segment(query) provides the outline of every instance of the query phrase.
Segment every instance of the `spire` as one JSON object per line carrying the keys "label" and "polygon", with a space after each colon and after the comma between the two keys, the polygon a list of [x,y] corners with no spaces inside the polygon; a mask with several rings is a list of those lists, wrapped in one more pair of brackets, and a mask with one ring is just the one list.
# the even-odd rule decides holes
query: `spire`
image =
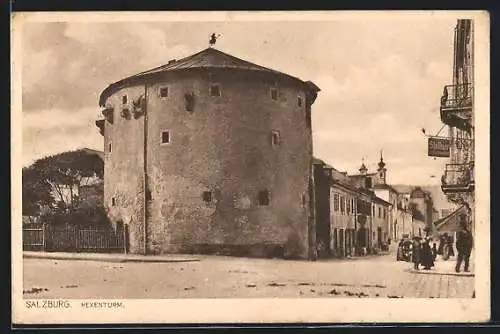
{"label": "spire", "polygon": [[362,174],[366,174],[367,172],[367,168],[364,163],[364,157],[362,157],[362,163],[360,168],[359,169],[360,173]]}
{"label": "spire", "polygon": [[384,169],[385,165],[386,165],[384,161],[383,160],[383,150],[381,150],[380,153],[380,162],[378,163],[379,169],[379,171],[383,169]]}

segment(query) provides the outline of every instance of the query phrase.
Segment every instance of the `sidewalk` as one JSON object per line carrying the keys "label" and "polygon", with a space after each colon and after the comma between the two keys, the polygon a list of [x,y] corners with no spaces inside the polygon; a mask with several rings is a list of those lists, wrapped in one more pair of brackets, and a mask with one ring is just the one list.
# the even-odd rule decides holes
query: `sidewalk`
{"label": "sidewalk", "polygon": [[428,270],[423,270],[422,267],[419,271],[412,268],[407,271],[418,274],[450,275],[451,276],[468,276],[475,277],[474,270],[475,269],[474,262],[474,257],[471,256],[470,261],[470,272],[463,272],[463,263],[460,272],[455,272],[456,257],[452,257],[445,261],[438,256],[435,262],[435,267]]}
{"label": "sidewalk", "polygon": [[182,262],[195,262],[200,260],[194,256],[173,254],[163,255],[151,255],[147,256],[134,254],[110,253],[77,253],[55,252],[43,252],[23,251],[23,258],[32,258],[62,260],[76,260],[93,261],[116,262],[161,262],[165,263]]}

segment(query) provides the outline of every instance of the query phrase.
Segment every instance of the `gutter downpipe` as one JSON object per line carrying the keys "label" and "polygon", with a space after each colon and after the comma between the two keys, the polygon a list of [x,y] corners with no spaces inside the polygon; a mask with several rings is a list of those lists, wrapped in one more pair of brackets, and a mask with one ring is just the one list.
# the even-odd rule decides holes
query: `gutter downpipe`
{"label": "gutter downpipe", "polygon": [[148,189],[147,162],[147,151],[148,125],[147,96],[148,92],[147,87],[147,80],[144,87],[144,129],[143,134],[144,132],[143,145],[144,150],[143,155],[144,162],[143,160],[144,186],[144,190],[143,194],[144,202],[144,228],[143,232],[144,250],[144,255],[148,255],[147,242],[147,228],[148,206]]}

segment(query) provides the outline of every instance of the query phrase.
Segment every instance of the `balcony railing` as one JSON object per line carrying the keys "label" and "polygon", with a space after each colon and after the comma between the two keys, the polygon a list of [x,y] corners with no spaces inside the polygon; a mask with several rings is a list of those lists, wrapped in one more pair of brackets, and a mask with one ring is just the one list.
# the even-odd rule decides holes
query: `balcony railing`
{"label": "balcony railing", "polygon": [[474,190],[474,164],[472,161],[471,163],[455,164],[447,164],[444,175],[442,177],[441,181],[442,185],[442,189],[444,193],[462,192],[470,192]]}
{"label": "balcony railing", "polygon": [[472,122],[471,113],[473,105],[473,84],[462,84],[460,85],[451,85],[445,86],[441,100],[440,113],[442,122],[447,125],[458,128],[465,131],[470,132],[472,127]]}
{"label": "balcony railing", "polygon": [[441,99],[441,109],[451,109],[456,110],[471,109],[473,101],[473,84],[461,84],[459,85],[449,85],[445,86],[442,98]]}

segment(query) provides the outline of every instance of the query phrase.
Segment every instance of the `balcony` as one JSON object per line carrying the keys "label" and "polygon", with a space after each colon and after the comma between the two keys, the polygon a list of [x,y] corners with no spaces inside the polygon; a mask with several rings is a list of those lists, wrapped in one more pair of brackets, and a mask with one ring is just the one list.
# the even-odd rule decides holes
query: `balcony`
{"label": "balcony", "polygon": [[447,125],[454,127],[470,132],[472,127],[471,120],[471,116],[473,105],[473,84],[462,84],[460,85],[449,85],[444,87],[443,95],[441,99],[440,113],[442,122]]}
{"label": "balcony", "polygon": [[454,193],[459,193],[470,192],[474,191],[475,182],[474,179],[474,162],[469,163],[459,164],[447,164],[446,167],[445,172],[441,179],[441,186],[442,190],[445,194]]}

